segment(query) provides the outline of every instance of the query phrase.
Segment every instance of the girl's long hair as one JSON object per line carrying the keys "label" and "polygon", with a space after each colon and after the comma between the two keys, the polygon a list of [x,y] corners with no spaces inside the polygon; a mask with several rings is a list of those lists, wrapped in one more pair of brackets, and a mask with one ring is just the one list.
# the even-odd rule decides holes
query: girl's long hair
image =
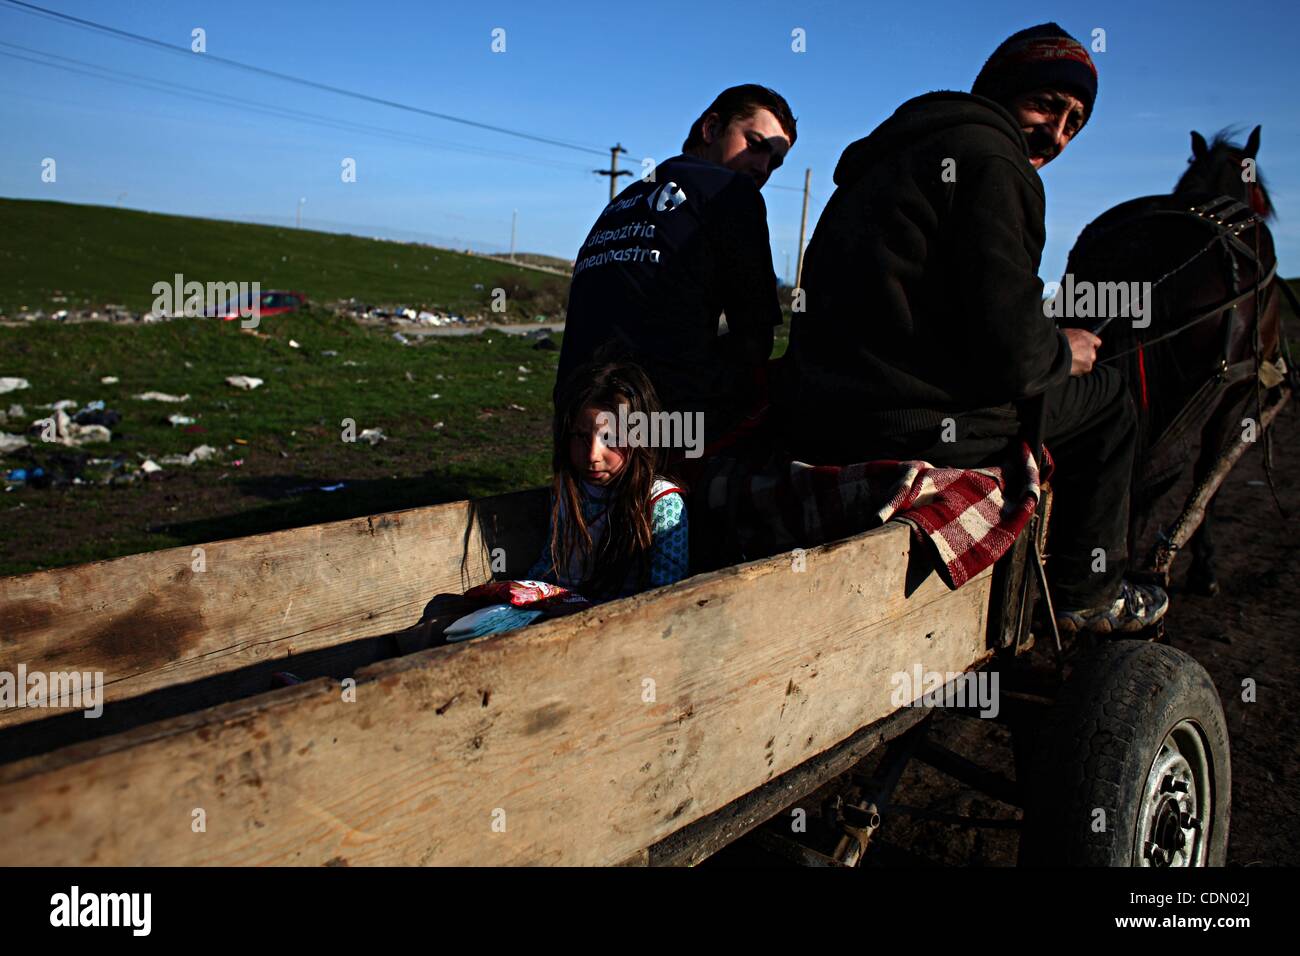
{"label": "girl's long hair", "polygon": [[620,406],[626,406],[627,413],[650,414],[661,410],[653,384],[637,365],[626,362],[589,363],[574,370],[557,393],[553,430],[553,500],[551,552],[555,565],[552,571],[566,573],[571,566],[583,569],[584,579],[576,590],[592,600],[604,600],[618,596],[630,573],[635,572],[638,589],[645,587],[648,576],[648,559],[652,538],[650,494],[662,460],[662,449],[642,446],[618,449],[625,455],[623,468],[606,487],[606,532],[594,555],[592,536],[582,510],[581,479],[574,474],[570,456],[570,439],[582,410],[591,406],[611,414],[611,429],[617,424]]}

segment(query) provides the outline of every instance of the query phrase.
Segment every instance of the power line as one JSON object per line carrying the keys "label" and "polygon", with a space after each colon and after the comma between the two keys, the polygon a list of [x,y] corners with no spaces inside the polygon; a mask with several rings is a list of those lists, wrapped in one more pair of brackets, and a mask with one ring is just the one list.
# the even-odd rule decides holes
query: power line
{"label": "power line", "polygon": [[[608,150],[554,139],[435,111],[364,93],[339,87],[226,58],[216,54],[202,53],[202,59],[323,91],[430,117],[559,147],[605,156]],[[93,21],[28,3],[23,0],[2,0],[11,6],[26,12],[163,50],[190,58],[196,56],[190,49]]]}
{"label": "power line", "polygon": [[38,59],[0,50],[0,55],[47,67],[185,98],[191,98],[219,105],[232,106],[249,111],[349,131],[355,131],[388,137],[416,145],[494,157],[574,171],[587,171],[584,166],[469,145],[429,140],[404,132],[240,98],[124,71],[11,43],[0,41],[0,46],[33,54],[46,59]]}

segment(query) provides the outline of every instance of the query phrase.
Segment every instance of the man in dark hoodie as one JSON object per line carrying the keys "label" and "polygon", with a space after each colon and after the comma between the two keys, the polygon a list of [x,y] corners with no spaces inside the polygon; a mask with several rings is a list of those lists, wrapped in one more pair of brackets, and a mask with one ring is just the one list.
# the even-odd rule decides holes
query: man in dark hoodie
{"label": "man in dark hoodie", "polygon": [[1085,330],[1059,330],[1044,310],[1038,270],[1045,237],[1043,187],[1037,171],[1063,151],[1091,114],[1097,87],[1096,69],[1082,44],[1051,22],[1019,32],[1000,45],[982,68],[971,93],[933,92],[905,103],[872,134],[846,148],[835,173],[836,190],[822,215],[806,254],[803,283],[807,311],[794,313],[780,413],[786,445],[796,458],[817,464],[888,458],[918,459],[961,468],[1000,463],[1027,423],[1021,419],[1029,399],[1046,395],[1045,440],[1055,460],[1052,577],[1057,621],[1065,631],[1134,631],[1158,621],[1169,605],[1163,590],[1126,582],[1128,494],[1136,441],[1135,414],[1124,382],[1116,369],[1092,366],[1100,339]]}
{"label": "man in dark hoodie", "polygon": [[772,348],[774,330],[782,321],[761,188],[782,164],[797,135],[795,119],[786,100],[777,92],[754,83],[725,89],[692,124],[681,154],[656,165],[651,176],[638,177],[601,212],[578,254],[570,290],[556,388],[579,366],[592,360],[622,358],[638,363],[649,376],[666,411],[702,414],[705,446],[725,441],[762,398],[761,379]]}

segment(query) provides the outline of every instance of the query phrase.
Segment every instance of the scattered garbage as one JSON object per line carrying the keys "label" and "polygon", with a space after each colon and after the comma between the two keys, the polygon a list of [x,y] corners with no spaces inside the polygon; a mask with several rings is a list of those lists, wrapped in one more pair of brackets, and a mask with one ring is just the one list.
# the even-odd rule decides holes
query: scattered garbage
{"label": "scattered garbage", "polygon": [[141,470],[147,474],[150,474],[162,471],[162,467],[150,459],[146,459],[141,465]]}
{"label": "scattered garbage", "polygon": [[412,344],[410,340],[400,332],[394,332],[392,337],[401,344],[408,346]]}
{"label": "scattered garbage", "polygon": [[118,377],[114,376],[105,376],[101,378],[101,384],[109,385],[112,384],[117,384],[119,381]]}
{"label": "scattered garbage", "polygon": [[441,430],[444,426],[445,423],[442,421],[438,421],[432,426],[434,430]]}
{"label": "scattered garbage", "polygon": [[[417,308],[404,305],[371,307],[352,298],[331,303],[335,313],[351,318],[359,323],[371,325],[408,326],[413,324],[422,326],[443,327],[468,324],[467,317],[424,306]],[[482,320],[485,316],[476,315],[469,318],[475,321]]]}
{"label": "scattered garbage", "polygon": [[247,445],[248,441],[245,439],[236,437],[233,440],[234,443],[240,445]]}
{"label": "scattered garbage", "polygon": [[334,492],[342,489],[347,485],[341,482],[333,485],[322,486],[318,489],[324,492]]}
{"label": "scattered garbage", "polygon": [[513,410],[520,411],[522,412],[527,410],[524,406],[514,403],[510,403],[508,407]]}
{"label": "scattered garbage", "polygon": [[20,404],[15,403],[10,405],[7,413],[9,417],[16,418],[21,418],[27,416],[24,407]]}
{"label": "scattered garbage", "polygon": [[437,400],[441,398],[440,393],[434,393],[430,395],[430,399]]}
{"label": "scattered garbage", "polygon": [[300,348],[299,343],[292,339],[288,341],[289,347],[296,349]]}
{"label": "scattered garbage", "polygon": [[5,490],[9,491],[16,487],[31,483],[41,482],[45,475],[44,469],[40,467],[30,468],[17,468],[9,471],[4,478],[6,485]]}
{"label": "scattered garbage", "polygon": [[326,357],[336,357],[339,353],[334,350],[323,350],[320,354]]}
{"label": "scattered garbage", "polygon": [[179,403],[187,401],[190,397],[188,393],[181,396],[177,396],[156,391],[149,391],[132,396],[135,400],[150,401],[156,401],[174,403]]}
{"label": "scattered garbage", "polygon": [[415,377],[409,370],[404,373],[405,375],[405,379],[409,382],[415,382]]}
{"label": "scattered garbage", "polygon": [[531,374],[531,371],[527,366],[519,365],[517,371],[522,374]]}
{"label": "scattered garbage", "polygon": [[122,416],[118,411],[106,409],[103,400],[96,400],[86,405],[72,416],[74,423],[84,426],[99,425],[111,430],[121,421]]}
{"label": "scattered garbage", "polygon": [[217,449],[205,444],[196,447],[186,455],[175,454],[163,456],[161,460],[163,465],[179,465],[187,467],[191,466],[197,462],[209,460],[217,454]]}
{"label": "scattered garbage", "polygon": [[0,394],[23,389],[31,387],[29,381],[23,378],[11,377],[0,377]]}
{"label": "scattered garbage", "polygon": [[78,404],[75,400],[69,399],[64,399],[55,402],[34,406],[41,409],[48,409],[54,411],[61,411],[70,408],[75,408]]}
{"label": "scattered garbage", "polygon": [[357,362],[353,360],[346,360],[342,363],[344,366],[359,367],[362,363]]}
{"label": "scattered garbage", "polygon": [[358,437],[360,441],[365,441],[372,445],[377,444],[388,439],[380,428],[363,429]]}
{"label": "scattered garbage", "polygon": [[251,390],[255,389],[263,384],[265,380],[258,378],[241,374],[226,377],[226,383],[235,387],[246,390]]}
{"label": "scattered garbage", "polygon": [[197,419],[190,416],[179,414],[174,414],[167,417],[167,421],[173,426],[177,426],[194,425]]}
{"label": "scattered garbage", "polygon": [[28,440],[23,436],[4,432],[0,432],[0,454],[5,454],[28,446]]}
{"label": "scattered garbage", "polygon": [[237,459],[232,462],[233,467],[241,467],[244,463],[244,459]]}
{"label": "scattered garbage", "polygon": [[[35,421],[29,427],[29,434],[39,435],[41,440],[73,447],[77,447],[86,444],[110,441],[112,436],[109,428],[99,424],[82,425],[77,423],[59,408],[48,418]],[[53,438],[49,438],[51,422]]]}

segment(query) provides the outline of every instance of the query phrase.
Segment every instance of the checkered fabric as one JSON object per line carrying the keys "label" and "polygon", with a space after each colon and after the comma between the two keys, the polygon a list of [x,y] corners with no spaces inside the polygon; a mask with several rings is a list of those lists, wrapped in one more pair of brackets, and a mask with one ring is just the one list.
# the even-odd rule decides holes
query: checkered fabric
{"label": "checkered fabric", "polygon": [[1050,455],[1046,455],[1043,477],[1029,447],[1023,443],[1005,467],[968,470],[938,467],[923,461],[877,461],[839,466],[815,466],[774,456],[759,468],[736,458],[718,457],[709,463],[703,480],[710,520],[722,523],[735,534],[746,557],[753,558],[801,547],[810,547],[877,527],[892,519],[909,524],[915,537],[931,545],[939,573],[950,588],[956,589],[994,563],[1009,550],[1037,507],[1041,482],[1051,471]]}

